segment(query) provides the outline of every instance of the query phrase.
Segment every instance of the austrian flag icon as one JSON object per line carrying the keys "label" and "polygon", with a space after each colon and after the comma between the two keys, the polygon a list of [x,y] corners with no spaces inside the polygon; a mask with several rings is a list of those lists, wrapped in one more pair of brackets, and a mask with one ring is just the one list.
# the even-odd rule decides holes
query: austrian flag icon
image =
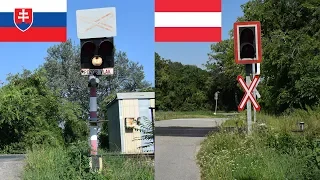
{"label": "austrian flag icon", "polygon": [[17,28],[21,31],[24,32],[28,30],[32,25],[33,21],[33,13],[32,8],[16,8],[14,12],[14,23]]}
{"label": "austrian flag icon", "polygon": [[221,11],[222,11],[221,4],[222,0],[199,0],[195,1],[177,0],[155,0],[155,42],[220,42],[222,38],[222,34],[221,29],[222,20]]}

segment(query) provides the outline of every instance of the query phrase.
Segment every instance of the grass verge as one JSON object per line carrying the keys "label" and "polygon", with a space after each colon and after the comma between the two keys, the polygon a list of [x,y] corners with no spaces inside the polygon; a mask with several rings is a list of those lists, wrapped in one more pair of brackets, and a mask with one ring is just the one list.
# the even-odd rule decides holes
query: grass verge
{"label": "grass verge", "polygon": [[101,173],[90,172],[89,159],[84,152],[82,147],[78,145],[67,148],[63,148],[37,147],[32,150],[28,151],[27,156],[24,174],[24,179],[29,180],[68,180],[72,179],[87,180],[130,180],[134,179],[139,180],[154,180],[154,170],[153,163],[146,158],[126,158],[122,156],[112,156],[106,152],[102,157],[103,159],[103,169]]}
{"label": "grass verge", "polygon": [[[306,111],[298,110],[291,114],[278,117],[260,114],[257,117],[258,123],[254,125],[254,130],[253,134],[249,136],[242,133],[221,131],[222,132],[209,135],[202,145],[197,157],[198,163],[201,169],[201,176],[203,180],[209,180],[213,179],[220,180],[258,180],[313,179],[320,179],[320,108]],[[238,126],[245,126],[245,123],[239,124],[239,122],[244,121],[245,116],[239,116],[235,119],[226,122],[222,128],[235,125],[237,121]],[[305,129],[304,133],[292,131],[299,129],[297,124],[301,121],[305,121]],[[264,126],[258,126],[262,123],[267,124]]]}
{"label": "grass verge", "polygon": [[228,117],[222,112],[217,112],[216,116],[213,111],[184,111],[186,112],[180,111],[156,111],[155,116],[157,121],[162,120],[176,119],[199,118],[219,118]]}

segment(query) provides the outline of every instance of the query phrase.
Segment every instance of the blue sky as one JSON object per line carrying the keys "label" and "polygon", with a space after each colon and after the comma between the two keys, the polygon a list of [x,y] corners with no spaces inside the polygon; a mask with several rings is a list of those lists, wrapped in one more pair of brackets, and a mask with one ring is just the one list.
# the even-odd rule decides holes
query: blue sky
{"label": "blue sky", "polygon": [[[213,43],[155,43],[155,50],[158,54],[164,58],[183,63],[184,64],[189,64],[196,65],[202,68],[202,64],[205,64],[208,59],[207,55],[210,51],[210,45]],[[223,39],[227,39],[229,37],[228,32],[233,28],[233,24],[239,16],[243,15],[240,5],[244,4],[249,0],[222,0],[222,23]]]}
{"label": "blue sky", "polygon": [[[68,38],[71,38],[74,42],[79,43],[76,30],[76,10],[83,9],[111,7],[116,7],[117,25],[117,35],[115,38],[115,44],[118,50],[125,51],[129,59],[133,61],[138,62],[144,66],[146,80],[154,84],[154,6],[154,2],[151,0],[127,1],[111,0],[86,1],[82,0],[72,1],[68,0]],[[44,63],[44,58],[47,54],[47,48],[58,43],[0,43],[1,62],[0,69],[0,81],[4,82],[8,73],[18,73],[24,68],[31,70],[35,69]]]}

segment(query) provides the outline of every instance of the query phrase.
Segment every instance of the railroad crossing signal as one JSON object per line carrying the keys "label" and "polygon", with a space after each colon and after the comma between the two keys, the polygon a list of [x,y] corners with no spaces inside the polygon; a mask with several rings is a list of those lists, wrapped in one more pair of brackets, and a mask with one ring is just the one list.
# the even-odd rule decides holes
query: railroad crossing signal
{"label": "railroad crossing signal", "polygon": [[77,33],[79,40],[80,38],[81,52],[80,56],[81,62],[81,75],[92,75],[96,76],[105,75],[113,75],[114,65],[114,38],[116,35],[116,11],[115,7],[108,7],[106,8],[89,9],[81,10],[77,10],[76,14],[77,18]]}
{"label": "railroad crossing signal", "polygon": [[251,21],[249,22],[238,22],[234,23],[234,48],[235,60],[237,64],[250,64],[261,63],[262,58],[261,41],[261,29],[260,22],[256,21]]}
{"label": "railroad crossing signal", "polygon": [[84,39],[80,39],[81,49],[81,68],[84,69],[94,69],[113,68],[114,66],[114,48],[113,37],[109,37],[111,38],[100,38]]}
{"label": "railroad crossing signal", "polygon": [[239,75],[237,78],[238,81],[244,90],[245,92],[245,94],[242,99],[238,107],[238,110],[241,111],[243,110],[248,100],[250,100],[250,101],[253,105],[256,110],[256,111],[260,111],[260,106],[253,95],[253,92],[254,90],[257,86],[259,82],[259,78],[260,78],[258,75],[254,76],[254,77],[249,87],[246,85],[245,81],[242,76]]}

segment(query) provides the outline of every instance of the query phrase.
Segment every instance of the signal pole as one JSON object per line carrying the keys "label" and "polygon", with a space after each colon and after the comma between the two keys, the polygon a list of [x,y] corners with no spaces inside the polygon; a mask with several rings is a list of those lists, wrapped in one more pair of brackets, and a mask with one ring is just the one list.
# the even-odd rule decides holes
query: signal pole
{"label": "signal pole", "polygon": [[[256,121],[256,110],[260,111],[260,107],[256,100],[256,95],[257,93],[255,87],[259,81],[259,76],[254,76],[256,74],[255,65],[257,63],[261,63],[262,59],[261,36],[261,25],[259,21],[249,21],[245,22],[234,22],[234,50],[235,62],[238,64],[245,64],[246,83],[245,83],[247,87],[245,87],[244,83],[242,78],[238,79],[239,82],[243,88],[246,90],[246,96],[249,92],[249,100],[247,95],[246,97],[245,95],[242,101],[238,107],[238,110],[243,110],[245,103],[241,103],[245,101],[247,102],[247,124],[248,128],[247,130],[248,134],[251,134],[252,128],[252,116],[251,112],[252,110],[251,103],[253,103],[254,111],[254,121]],[[253,80],[254,84],[251,84],[251,73],[253,76]],[[251,86],[250,90],[246,89],[246,88],[250,87]],[[250,94],[253,93],[254,95]]]}
{"label": "signal pole", "polygon": [[89,103],[90,113],[89,121],[90,135],[89,143],[90,147],[90,152],[91,160],[90,164],[91,168],[95,171],[100,171],[102,168],[102,160],[101,156],[98,155],[98,122],[99,124],[97,108],[98,107],[97,102],[97,88],[100,80],[93,75],[89,75],[89,81],[88,85],[90,88],[90,99]]}
{"label": "signal pole", "polygon": [[[251,109],[252,111],[251,103],[249,100],[247,103],[247,128],[248,134],[251,134],[252,128],[252,116]],[[246,71],[246,83],[248,87],[249,87],[251,83],[251,79],[250,75],[252,71],[251,71],[252,69],[251,64],[247,64],[245,65]]]}
{"label": "signal pole", "polygon": [[97,121],[98,123],[97,108],[97,88],[99,81],[99,79],[94,76],[89,76],[89,82],[88,86],[90,87],[90,100],[89,104],[90,112],[90,117],[89,122],[90,128],[90,139],[89,143],[91,148],[91,155],[97,155],[98,147],[98,141],[97,137],[98,127]]}
{"label": "signal pole", "polygon": [[[90,103],[89,101],[90,113],[89,121],[90,135],[89,140],[91,161],[90,162],[91,169],[95,171],[102,169],[102,158],[98,154],[98,124],[102,121],[106,120],[98,120],[97,103],[97,89],[99,82],[97,76],[108,75],[114,75],[114,38],[116,35],[116,11],[115,7],[109,7],[107,8],[90,9],[80,10],[76,10],[77,28],[77,35],[80,40],[81,50],[80,55],[81,71],[81,75],[89,76],[88,86],[90,89]],[[108,27],[108,29],[104,28],[95,29],[94,31],[90,30],[85,30],[89,27],[94,28],[93,24],[100,24],[102,21],[104,26]],[[105,14],[109,14],[111,18],[109,22],[105,25],[105,19],[100,17]],[[83,17],[90,17],[91,20],[85,21],[84,22]]]}
{"label": "signal pole", "polygon": [[[253,78],[256,74],[256,66],[255,68],[256,64],[252,64],[252,76]],[[256,111],[254,107],[253,110],[254,111],[253,114],[253,121],[255,124],[256,120]],[[255,89],[253,92],[254,99],[255,97],[257,100],[256,91]]]}

